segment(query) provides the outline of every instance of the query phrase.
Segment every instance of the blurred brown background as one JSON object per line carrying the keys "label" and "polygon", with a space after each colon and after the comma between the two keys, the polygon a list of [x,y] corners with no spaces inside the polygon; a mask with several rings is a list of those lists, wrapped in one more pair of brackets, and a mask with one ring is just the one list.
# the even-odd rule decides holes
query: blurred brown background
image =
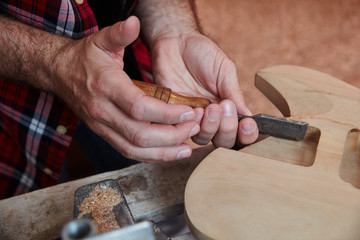
{"label": "blurred brown background", "polygon": [[270,66],[282,64],[293,64],[312,68],[331,75],[354,85],[360,88],[360,70],[358,66],[360,59],[360,0],[244,0],[196,0],[195,3],[200,23],[205,34],[215,41],[229,56],[235,63],[237,67],[239,80],[243,90],[247,104],[254,113],[264,112],[279,115],[280,113],[272,105],[254,86],[254,76],[257,71]]}

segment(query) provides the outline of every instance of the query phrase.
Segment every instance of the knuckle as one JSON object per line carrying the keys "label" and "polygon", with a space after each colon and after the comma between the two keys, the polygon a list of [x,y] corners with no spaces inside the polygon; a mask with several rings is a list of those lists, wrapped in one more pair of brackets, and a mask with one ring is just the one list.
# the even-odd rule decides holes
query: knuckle
{"label": "knuckle", "polygon": [[115,39],[117,38],[117,34],[116,29],[115,27],[107,27],[106,30],[106,34],[108,35],[109,39]]}
{"label": "knuckle", "polygon": [[122,146],[121,149],[121,151],[120,151],[122,155],[126,158],[130,159],[134,159],[136,158],[134,148],[131,146]]}
{"label": "knuckle", "polygon": [[108,88],[108,84],[103,74],[98,72],[96,75],[91,78],[88,86],[91,90],[91,91],[99,93],[103,95],[104,95],[108,92],[109,86]]}
{"label": "knuckle", "polygon": [[129,112],[130,116],[137,120],[141,120],[143,119],[144,111],[144,104],[140,103],[141,102],[136,100],[132,102],[129,108]]}
{"label": "knuckle", "polygon": [[150,140],[147,133],[142,130],[137,130],[134,135],[132,140],[133,144],[139,147],[148,147],[150,143]]}
{"label": "knuckle", "polygon": [[96,85],[95,87],[97,91],[98,92],[103,95],[106,95],[108,91],[108,88],[106,82],[100,79],[97,82],[96,80]]}
{"label": "knuckle", "polygon": [[105,110],[104,109],[101,105],[93,101],[89,103],[87,109],[88,107],[88,114],[94,119],[103,119],[105,114]]}

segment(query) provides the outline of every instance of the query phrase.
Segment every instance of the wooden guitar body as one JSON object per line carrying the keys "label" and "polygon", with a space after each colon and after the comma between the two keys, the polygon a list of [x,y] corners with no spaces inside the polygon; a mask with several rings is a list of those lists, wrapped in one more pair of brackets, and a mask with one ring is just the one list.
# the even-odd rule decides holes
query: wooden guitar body
{"label": "wooden guitar body", "polygon": [[239,151],[218,148],[202,161],[189,178],[185,192],[185,206],[187,222],[192,233],[197,239],[217,239],[221,240],[242,239],[360,239],[360,90],[333,77],[307,68],[292,66],[276,66],[259,71],[256,76],[256,85],[279,109],[288,118],[308,122],[310,126],[304,140],[299,142],[269,137]]}

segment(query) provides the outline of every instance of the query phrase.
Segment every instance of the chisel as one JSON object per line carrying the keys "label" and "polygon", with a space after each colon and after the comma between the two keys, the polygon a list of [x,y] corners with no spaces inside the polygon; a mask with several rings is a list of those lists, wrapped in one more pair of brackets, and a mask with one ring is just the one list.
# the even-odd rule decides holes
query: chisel
{"label": "chisel", "polygon": [[[256,121],[260,134],[267,134],[275,137],[299,141],[303,139],[308,127],[308,123],[264,114],[259,114],[251,116],[247,116],[238,114],[238,120],[248,117],[252,118]],[[174,104],[184,104],[190,106],[194,108],[199,107],[204,108],[212,102],[208,99],[199,97],[189,97],[174,93],[171,89],[156,85],[135,80],[132,82],[143,91],[146,95],[154,97],[167,103]]]}

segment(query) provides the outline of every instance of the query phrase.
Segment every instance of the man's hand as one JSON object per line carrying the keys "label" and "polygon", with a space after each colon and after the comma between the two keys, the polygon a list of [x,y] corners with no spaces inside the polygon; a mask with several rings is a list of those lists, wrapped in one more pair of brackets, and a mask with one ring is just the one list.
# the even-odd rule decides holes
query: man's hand
{"label": "man's hand", "polygon": [[131,17],[125,21],[118,23],[86,38],[68,45],[55,59],[58,68],[59,84],[55,85],[54,91],[64,99],[90,128],[105,139],[116,149],[126,157],[146,162],[164,161],[185,158],[191,155],[191,147],[184,143],[185,140],[199,132],[200,126],[195,120],[195,112],[192,108],[182,105],[169,105],[159,100],[147,96],[134,85],[123,70],[123,58],[124,48],[135,40],[139,33],[139,20],[135,17]]}
{"label": "man's hand", "polygon": [[197,119],[201,125],[201,131],[192,139],[199,144],[207,144],[211,139],[215,146],[224,147],[232,147],[235,143],[237,136],[237,143],[242,145],[254,142],[258,138],[258,133],[255,121],[251,119],[243,119],[238,126],[237,114],[252,115],[244,103],[242,92],[239,86],[235,66],[231,60],[211,40],[200,34],[195,32],[192,34],[186,34],[186,36],[158,38],[153,46],[152,51],[154,63],[154,75],[156,83],[170,88],[175,91],[192,96],[203,96],[212,99],[215,103],[208,106],[204,111],[197,109]]}
{"label": "man's hand", "polygon": [[237,118],[237,112],[246,115],[251,114],[244,102],[243,96],[239,86],[235,66],[232,62],[217,45],[200,33],[198,27],[194,12],[195,5],[193,0],[141,0],[136,11],[142,23],[142,35],[151,50],[154,67],[153,72],[155,83],[162,85],[185,95],[209,97],[216,103],[210,105],[204,110],[196,108],[196,120],[201,124],[201,130],[193,139],[196,143],[205,144],[212,140],[215,146],[232,147],[236,142],[241,145],[253,143],[257,138],[258,132],[255,120],[247,118],[238,123]]}
{"label": "man's hand", "polygon": [[123,70],[123,58],[124,48],[136,39],[139,33],[139,21],[136,17],[132,17],[125,21],[104,29],[81,40],[76,41],[51,34],[25,25],[0,16],[0,37],[2,62],[0,70],[0,76],[6,79],[24,82],[40,89],[53,92],[62,98],[85,123],[95,132],[101,136],[126,157],[147,162],[153,162],[179,159],[189,157],[193,149],[183,142],[199,132],[200,126],[195,120],[195,111],[190,107],[182,105],[176,105],[170,106],[163,102],[147,96],[133,84]]}

